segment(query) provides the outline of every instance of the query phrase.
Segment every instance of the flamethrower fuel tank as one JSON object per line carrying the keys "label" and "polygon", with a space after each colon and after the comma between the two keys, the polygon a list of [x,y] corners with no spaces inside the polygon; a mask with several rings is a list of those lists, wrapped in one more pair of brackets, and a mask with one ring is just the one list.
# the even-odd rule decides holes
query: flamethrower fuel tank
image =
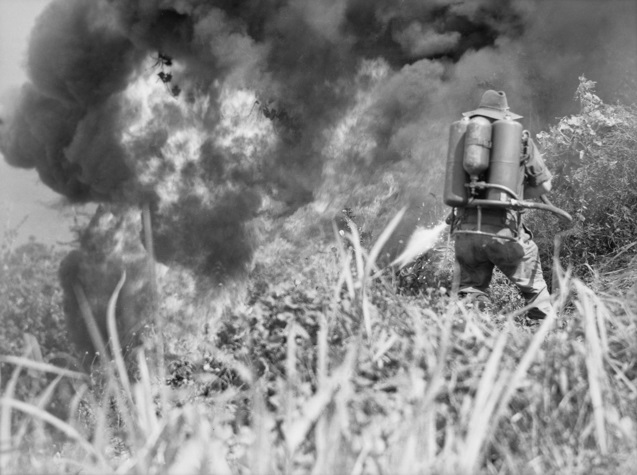
{"label": "flamethrower fuel tank", "polygon": [[492,126],[490,120],[481,116],[477,116],[470,119],[467,129],[465,139],[465,147],[463,163],[464,170],[469,174],[471,181],[477,181],[479,176],[485,172],[489,166],[492,143]]}
{"label": "flamethrower fuel tank", "polygon": [[465,146],[465,135],[469,121],[467,117],[454,122],[450,126],[448,149],[446,168],[444,192],[443,198],[446,205],[454,207],[461,206],[467,202],[467,189],[464,184],[468,182],[468,177],[463,167],[463,162]]}
{"label": "flamethrower fuel tank", "polygon": [[[497,121],[493,123],[493,133],[492,135],[493,145],[487,183],[503,186],[517,193],[521,178],[522,125],[517,121],[505,118]],[[512,197],[507,193],[499,189],[491,188],[487,194],[487,200],[509,201]]]}

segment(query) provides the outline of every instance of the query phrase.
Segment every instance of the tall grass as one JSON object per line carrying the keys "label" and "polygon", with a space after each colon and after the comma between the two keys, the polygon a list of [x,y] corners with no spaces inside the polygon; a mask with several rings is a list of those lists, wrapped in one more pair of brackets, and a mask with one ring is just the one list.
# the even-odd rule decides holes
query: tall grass
{"label": "tall grass", "polygon": [[[598,294],[555,264],[555,277],[559,282],[554,312],[534,331],[520,326],[514,313],[498,316],[476,312],[442,293],[432,298],[398,296],[393,290],[390,272],[383,272],[376,263],[382,247],[401,217],[399,213],[369,251],[362,247],[355,226],[345,241],[338,240],[338,272],[331,288],[314,290],[322,300],[321,312],[305,310],[303,302],[289,302],[296,314],[312,319],[317,329],[314,337],[297,318],[288,317],[280,371],[274,368],[275,361],[256,362],[216,348],[218,356],[235,375],[231,385],[211,386],[216,377],[202,370],[190,378],[189,384],[176,389],[166,386],[161,363],[149,365],[144,350],[136,355],[136,379],[131,380],[115,330],[115,305],[125,274],[114,291],[108,310],[109,342],[94,341],[102,356],[100,369],[91,377],[24,357],[3,356],[0,362],[14,367],[11,379],[2,382],[0,405],[0,473],[181,473],[260,474],[264,473],[441,474],[629,473],[637,460],[637,323],[631,305],[620,297]],[[16,381],[27,372],[55,374],[55,379],[40,393],[20,401],[15,394]],[[57,385],[72,382],[75,396],[69,401],[66,421],[45,411]],[[89,329],[93,324],[89,307],[81,305]],[[75,290],[82,305],[82,288]],[[202,386],[219,388],[202,393]]]}

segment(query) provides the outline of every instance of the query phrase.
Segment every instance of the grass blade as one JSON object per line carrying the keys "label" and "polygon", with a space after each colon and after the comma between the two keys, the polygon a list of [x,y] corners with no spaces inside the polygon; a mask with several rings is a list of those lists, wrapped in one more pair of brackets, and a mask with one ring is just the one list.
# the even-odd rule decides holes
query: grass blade
{"label": "grass blade", "polygon": [[587,349],[585,359],[589,384],[589,392],[593,409],[595,436],[600,452],[605,456],[608,452],[608,440],[605,423],[605,412],[603,394],[603,389],[606,385],[606,375],[604,369],[602,344],[598,330],[596,303],[596,298],[589,289],[579,282],[575,282],[578,293],[580,311],[584,318],[584,325]]}
{"label": "grass blade", "polygon": [[[43,410],[48,403],[51,399],[54,393],[55,389],[62,379],[62,376],[57,376],[45,389],[42,393],[38,399],[36,403],[36,407]],[[27,430],[29,419],[25,419],[21,425],[20,429],[16,432],[16,436],[14,438],[14,445],[19,446],[23,437]]]}
{"label": "grass blade", "polygon": [[126,280],[126,271],[122,271],[122,275],[115,288],[109,300],[107,310],[107,325],[113,356],[118,373],[120,382],[125,393],[129,404],[133,401],[130,382],[123,357],[123,353],[118,334],[115,313],[118,296]]}
{"label": "grass blade", "polygon": [[[9,452],[12,450],[13,440],[11,436],[12,414],[12,410],[11,406],[2,406],[0,409],[0,472],[4,473],[9,461]],[[13,398],[19,377],[23,367],[19,365],[14,370],[5,390],[3,397],[8,398]]]}
{"label": "grass blade", "polygon": [[107,469],[108,465],[102,455],[97,451],[93,445],[89,442],[74,428],[68,424],[45,411],[35,406],[13,399],[2,397],[0,400],[0,406],[12,408],[39,419],[49,424],[62,432],[68,437],[74,440],[90,454],[92,454],[103,467]]}
{"label": "grass blade", "polygon": [[402,219],[408,207],[403,207],[391,220],[382,232],[372,247],[369,254],[366,268],[365,277],[370,276],[372,271],[376,266],[376,261],[382,249]]}
{"label": "grass blade", "polygon": [[4,363],[9,364],[22,366],[22,367],[39,371],[46,373],[51,373],[70,378],[88,381],[88,376],[84,373],[82,373],[55,366],[48,363],[34,361],[27,358],[8,355],[0,355],[0,364]]}

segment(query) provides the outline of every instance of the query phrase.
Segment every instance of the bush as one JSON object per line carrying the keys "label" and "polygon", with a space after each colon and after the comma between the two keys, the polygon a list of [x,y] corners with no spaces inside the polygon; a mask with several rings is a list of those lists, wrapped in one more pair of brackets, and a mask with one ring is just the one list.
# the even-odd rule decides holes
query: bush
{"label": "bush", "polygon": [[[551,199],[555,205],[569,212],[574,218],[574,224],[569,224],[545,213],[532,213],[530,219],[532,227],[539,237],[538,242],[544,260],[549,259],[553,252],[553,239],[557,236],[562,239],[561,256],[567,264],[574,267],[576,274],[583,276],[593,267],[626,250],[635,240],[637,233],[637,217],[634,212],[637,200],[637,109],[633,106],[605,104],[595,93],[595,82],[580,76],[580,83],[574,96],[580,103],[580,113],[562,118],[546,132],[537,135],[544,152],[547,164],[555,175]],[[613,264],[618,267],[626,264],[633,253],[629,251]]]}
{"label": "bush", "polygon": [[[66,335],[67,328],[61,304],[62,300],[62,292],[57,280],[57,270],[63,251],[33,241],[13,249],[10,240],[5,237],[0,255],[0,355],[23,355],[28,349],[30,358],[40,362],[48,362],[65,367],[69,361],[69,345]],[[45,376],[28,371],[17,374],[13,365],[0,364],[0,390],[5,391],[11,384],[11,375],[19,376],[14,392],[18,397],[25,398],[29,395],[40,392],[53,380],[55,375],[49,374]],[[68,406],[68,394],[58,393],[66,389],[67,385],[61,384],[56,391],[60,396],[50,399],[49,410],[56,414],[65,414],[65,410]]]}
{"label": "bush", "polygon": [[19,355],[24,347],[24,334],[30,334],[35,337],[45,358],[51,354],[68,351],[69,346],[66,336],[65,318],[61,306],[62,292],[57,281],[57,269],[64,252],[37,242],[30,242],[13,249],[5,244],[0,257],[0,351],[4,354]]}

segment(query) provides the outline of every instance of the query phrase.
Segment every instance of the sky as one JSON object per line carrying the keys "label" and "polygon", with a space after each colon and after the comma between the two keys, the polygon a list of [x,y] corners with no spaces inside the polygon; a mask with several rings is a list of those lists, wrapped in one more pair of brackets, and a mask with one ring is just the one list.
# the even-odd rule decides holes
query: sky
{"label": "sky", "polygon": [[[34,170],[26,170],[10,167],[2,157],[0,161],[0,236],[4,235],[5,231],[18,228],[18,237],[15,244],[28,241],[30,236],[34,236],[37,241],[47,244],[54,244],[68,242],[73,238],[68,226],[72,221],[69,216],[74,212],[70,208],[62,209],[60,195],[43,185]],[[11,94],[26,81],[24,62],[29,36],[36,18],[50,0],[0,0],[0,96]]]}

